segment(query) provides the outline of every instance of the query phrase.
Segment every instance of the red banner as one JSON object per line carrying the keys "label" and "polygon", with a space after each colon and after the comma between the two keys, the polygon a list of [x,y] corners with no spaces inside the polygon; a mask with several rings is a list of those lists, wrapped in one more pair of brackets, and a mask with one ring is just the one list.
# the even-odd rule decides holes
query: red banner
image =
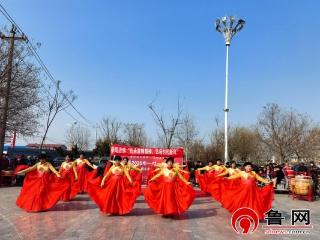
{"label": "red banner", "polygon": [[173,157],[175,163],[178,163],[182,165],[183,161],[183,155],[184,153],[183,148],[173,148],[169,149],[163,148],[153,148],[133,147],[122,145],[116,144],[111,145],[111,157],[118,155],[122,157],[128,157],[130,162],[134,164],[139,166],[143,171],[143,183],[146,183],[147,178],[146,174],[151,166],[157,163],[162,163],[165,157]]}
{"label": "red banner", "polygon": [[134,147],[116,144],[111,145],[111,156],[115,155],[126,156],[133,156],[131,155],[138,156],[143,156],[164,157],[168,157],[170,156],[176,158],[183,158],[183,148],[173,148],[169,149],[163,148],[150,148]]}

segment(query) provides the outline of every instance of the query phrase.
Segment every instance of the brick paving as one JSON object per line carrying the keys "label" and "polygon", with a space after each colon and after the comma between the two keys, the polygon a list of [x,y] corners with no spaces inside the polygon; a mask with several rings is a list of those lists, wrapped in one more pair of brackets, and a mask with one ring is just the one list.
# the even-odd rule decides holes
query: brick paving
{"label": "brick paving", "polygon": [[10,239],[43,240],[65,240],[91,239],[150,240],[167,240],[176,239],[180,240],[209,239],[225,240],[242,239],[309,239],[307,240],[319,239],[320,233],[319,229],[320,225],[320,201],[309,202],[290,199],[287,195],[277,194],[274,203],[274,208],[282,212],[288,217],[292,208],[306,208],[311,210],[311,219],[314,229],[310,231],[309,235],[268,236],[264,234],[264,230],[260,226],[254,234],[245,237],[238,235],[233,231],[230,225],[230,214],[215,201],[211,197],[203,196],[197,197],[188,212],[176,218],[166,218],[155,214],[149,209],[142,196],[137,199],[134,209],[129,215],[123,216],[108,216],[100,213],[96,206],[85,194],[77,196],[74,201],[67,203],[60,202],[50,211],[38,213],[28,213],[16,207],[15,202],[17,196],[20,190],[17,186],[9,188],[0,188],[0,240]]}

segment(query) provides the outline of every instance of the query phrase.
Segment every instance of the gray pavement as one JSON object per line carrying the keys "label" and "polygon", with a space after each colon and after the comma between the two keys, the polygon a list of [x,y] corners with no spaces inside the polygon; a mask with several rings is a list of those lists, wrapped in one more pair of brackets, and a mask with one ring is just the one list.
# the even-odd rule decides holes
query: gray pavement
{"label": "gray pavement", "polygon": [[[15,206],[15,201],[20,189],[17,187],[0,188],[0,240],[10,239],[55,240],[97,239],[144,240],[166,240],[177,239],[181,240],[198,239],[220,239],[224,240],[243,239],[306,239],[311,240],[320,239],[320,201],[309,202],[300,200],[293,200],[287,195],[278,194],[276,195],[273,207],[283,213],[284,216],[288,218],[292,209],[304,209],[306,208],[311,210],[311,224],[314,226],[309,235],[300,235],[274,236],[266,235],[260,225],[257,231],[246,237],[236,234],[230,225],[230,214],[215,201],[211,197],[198,195],[188,212],[176,218],[165,218],[160,215],[156,215],[149,209],[142,196],[138,198],[133,210],[129,215],[123,216],[108,216],[100,213],[96,206],[85,194],[77,196],[74,201],[67,203],[59,203],[50,211],[38,213],[27,213]],[[284,221],[290,222],[289,219]]]}

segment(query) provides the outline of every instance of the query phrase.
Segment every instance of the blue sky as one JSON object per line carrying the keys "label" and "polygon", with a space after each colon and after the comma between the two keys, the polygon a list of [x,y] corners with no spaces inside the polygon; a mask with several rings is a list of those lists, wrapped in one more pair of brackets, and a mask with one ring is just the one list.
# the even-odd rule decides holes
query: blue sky
{"label": "blue sky", "polygon": [[[111,115],[125,122],[139,122],[145,124],[149,135],[156,136],[156,127],[147,106],[159,92],[156,104],[168,114],[174,113],[178,97],[182,100],[185,111],[194,116],[201,136],[207,137],[215,125],[214,118],[218,117],[223,120],[225,57],[224,39],[214,29],[213,23],[216,18],[225,15],[233,15],[246,19],[246,26],[233,40],[230,51],[230,121],[234,124],[253,124],[265,103],[274,102],[284,107],[292,107],[303,113],[307,113],[316,121],[320,121],[319,103],[320,49],[319,45],[320,29],[320,20],[317,13],[320,6],[318,1],[279,0],[249,1],[178,0],[94,1],[59,0],[51,1],[31,0],[27,1],[11,0],[3,0],[3,4],[11,15],[26,33],[36,41],[42,43],[39,53],[56,79],[61,80],[63,89],[73,89],[79,97],[74,104],[91,120],[97,123],[103,116]],[[64,113],[59,116],[48,136],[60,142],[64,139],[64,131],[73,120]],[[0,21],[1,25],[6,24],[5,19],[1,16]]]}

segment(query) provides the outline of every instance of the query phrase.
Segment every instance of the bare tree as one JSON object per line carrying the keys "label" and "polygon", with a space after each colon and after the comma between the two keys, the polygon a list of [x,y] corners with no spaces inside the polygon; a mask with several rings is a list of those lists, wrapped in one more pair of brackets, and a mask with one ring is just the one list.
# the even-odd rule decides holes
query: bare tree
{"label": "bare tree", "polygon": [[[16,132],[23,136],[32,136],[36,134],[39,126],[40,113],[39,108],[41,100],[40,94],[41,92],[40,73],[40,69],[36,67],[30,59],[31,54],[24,44],[18,41],[17,41],[14,49],[12,70],[11,85],[10,89],[8,115],[6,132]],[[0,41],[0,112],[2,112],[3,105],[3,101],[2,97],[6,95],[4,91],[6,85],[8,53],[8,42],[4,41]]]}
{"label": "bare tree", "polygon": [[115,118],[111,117],[104,117],[101,122],[100,124],[100,128],[102,137],[102,139],[106,139],[110,144],[120,142],[120,135],[121,131],[122,123]]}
{"label": "bare tree", "polygon": [[45,108],[43,109],[46,121],[45,122],[45,128],[40,147],[41,150],[46,139],[47,134],[51,126],[57,115],[57,114],[66,109],[70,106],[75,99],[76,97],[72,91],[65,93],[60,89],[60,81],[57,81],[56,85],[55,86],[55,93],[52,97],[51,94],[47,95],[46,100]]}
{"label": "bare tree", "polygon": [[[300,150],[303,145],[301,142],[307,143],[302,139],[308,139],[305,137],[308,133],[311,125],[311,121],[309,117],[305,115],[298,113],[293,110],[286,110],[282,109],[276,104],[267,104],[264,108],[258,119],[258,128],[259,136],[261,140],[269,149],[274,155],[280,159],[280,163],[289,160],[295,156]],[[301,156],[296,156],[299,158]]]}
{"label": "bare tree", "polygon": [[91,136],[90,131],[86,128],[79,125],[72,125],[67,131],[66,136],[67,144],[72,146],[72,147],[76,146],[79,151],[84,151],[89,149],[90,142],[90,138]]}
{"label": "bare tree", "polygon": [[309,129],[308,130],[303,132],[299,138],[295,139],[294,146],[296,146],[292,149],[294,153],[296,158],[299,160],[314,160],[319,158],[320,157],[319,152],[320,154],[320,129],[318,126],[314,126]]}
{"label": "bare tree", "polygon": [[199,160],[203,162],[206,162],[208,159],[208,154],[206,146],[203,142],[203,140],[199,139],[195,139],[191,144],[188,151],[188,160],[194,160],[192,161]]}
{"label": "bare tree", "polygon": [[110,154],[111,145],[113,144],[122,143],[121,137],[122,123],[115,118],[111,117],[112,116],[107,116],[102,119],[99,125],[100,133],[100,137],[96,142],[95,147],[93,151],[96,155],[103,156],[109,156]]}
{"label": "bare tree", "polygon": [[247,161],[253,161],[253,162],[257,161],[256,157],[258,156],[260,140],[257,131],[254,130],[247,127],[231,127],[229,131],[229,151],[230,151],[229,155],[233,156],[236,160]]}
{"label": "bare tree", "polygon": [[174,138],[176,135],[178,125],[181,123],[182,111],[180,100],[178,100],[177,107],[177,112],[175,116],[171,115],[169,120],[166,118],[163,113],[159,113],[153,103],[149,104],[149,106],[148,106],[152,113],[154,120],[159,128],[159,133],[158,131],[159,138],[163,146],[163,147],[170,148],[172,147]]}
{"label": "bare tree", "polygon": [[[220,124],[220,122],[218,118],[215,118],[216,127],[213,131],[210,136],[210,141],[206,148],[207,154],[207,160],[214,160],[218,158],[222,158],[224,153],[224,130]],[[231,158],[233,156],[230,156],[230,151],[229,153],[229,157]]]}
{"label": "bare tree", "polygon": [[146,146],[147,142],[147,138],[146,133],[144,129],[144,125],[143,124],[133,123],[131,124],[124,124],[124,142],[129,145],[138,147],[141,146]]}
{"label": "bare tree", "polygon": [[95,144],[95,148],[93,149],[93,153],[98,156],[99,156],[103,157],[101,156],[107,157],[105,156],[110,156],[110,142],[105,139],[98,139]]}
{"label": "bare tree", "polygon": [[192,144],[194,143],[198,134],[198,130],[197,130],[195,125],[194,120],[189,114],[187,114],[181,119],[181,123],[178,127],[177,132],[177,142],[180,146],[184,147],[185,156],[186,160],[188,160],[188,156],[191,149]]}

